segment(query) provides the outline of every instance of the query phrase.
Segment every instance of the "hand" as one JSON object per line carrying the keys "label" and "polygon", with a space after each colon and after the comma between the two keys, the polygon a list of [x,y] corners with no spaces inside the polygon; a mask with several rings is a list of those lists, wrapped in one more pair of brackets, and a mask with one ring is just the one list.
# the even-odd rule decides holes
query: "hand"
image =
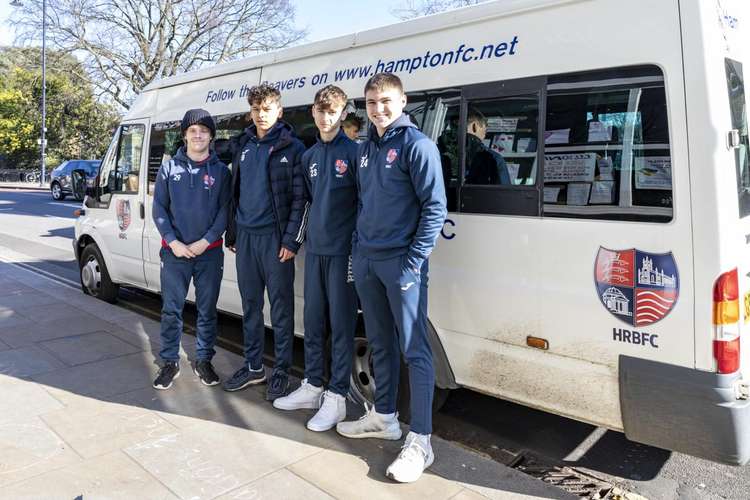
{"label": "hand", "polygon": [[205,252],[210,244],[206,239],[201,239],[188,245],[188,249],[196,256],[198,256]]}
{"label": "hand", "polygon": [[231,252],[236,253],[236,249],[235,245],[230,245],[227,247]]}
{"label": "hand", "polygon": [[283,247],[282,247],[278,255],[281,263],[285,262],[294,258],[296,254],[292,251]]}
{"label": "hand", "polygon": [[195,257],[195,255],[190,248],[178,240],[173,240],[169,245],[172,252],[176,257],[181,258],[191,258]]}

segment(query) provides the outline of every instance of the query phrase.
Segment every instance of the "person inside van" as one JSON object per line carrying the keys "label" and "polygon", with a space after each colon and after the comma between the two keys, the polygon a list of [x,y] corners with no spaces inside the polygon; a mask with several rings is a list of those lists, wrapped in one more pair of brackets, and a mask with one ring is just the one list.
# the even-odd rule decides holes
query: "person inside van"
{"label": "person inside van", "polygon": [[232,141],[232,194],[226,238],[226,246],[236,253],[237,278],[242,303],[245,362],[223,386],[226,391],[235,391],[267,381],[262,361],[265,335],[263,311],[264,291],[268,291],[275,344],[275,364],[266,393],[266,399],[272,401],[287,394],[289,384],[288,371],[291,365],[294,324],[294,258],[304,238],[302,223],[306,215],[302,178],[294,175],[305,149],[301,141],[295,137],[291,125],[282,120],[281,93],[275,88],[265,83],[249,89],[248,98],[253,124]]}
{"label": "person inside van", "polygon": [[362,119],[357,116],[354,112],[349,112],[344,119],[340,125],[344,132],[351,140],[356,141],[358,140],[359,135],[362,125]]}
{"label": "person inside van", "polygon": [[162,164],[158,172],[154,190],[153,219],[162,239],[160,280],[162,295],[161,328],[160,333],[162,366],[152,386],[157,389],[168,389],[179,374],[179,345],[183,327],[182,314],[191,278],[194,284],[197,315],[196,360],[192,369],[204,385],[215,386],[221,381],[211,364],[217,332],[217,304],[223,273],[224,253],[222,247],[222,235],[226,229],[231,180],[230,173],[226,165],[220,161],[210,146],[216,132],[215,122],[206,110],[193,109],[186,112],[181,123],[181,131],[185,142],[172,159]]}
{"label": "person inside van", "polygon": [[[287,396],[275,400],[273,406],[281,410],[320,409],[307,423],[307,428],[314,431],[327,431],[346,418],[346,397],[349,389],[354,338],[357,321],[358,302],[351,272],[351,243],[357,212],[357,194],[354,173],[357,163],[357,144],[343,132],[341,125],[347,102],[345,91],[329,84],[316,93],[312,110],[313,119],[318,130],[317,143],[303,154],[300,172],[305,182],[305,200],[310,203],[306,228],[306,241],[304,293],[304,326],[305,378],[299,388]],[[328,389],[323,388],[324,376],[325,348],[329,324],[331,333],[331,362]]]}
{"label": "person inside van", "polygon": [[474,108],[469,108],[467,116],[466,169],[466,184],[500,184],[507,185],[511,184],[507,166],[502,155],[486,146],[484,142],[487,133],[488,121],[480,111]]}
{"label": "person inside van", "polygon": [[435,380],[432,353],[427,331],[427,305],[428,259],[443,225],[447,212],[440,154],[435,143],[419,131],[404,113],[406,98],[400,78],[390,73],[379,73],[369,79],[365,87],[366,110],[371,123],[367,140],[358,147],[357,181],[359,208],[352,248],[354,282],[361,302],[367,337],[372,349],[373,368],[376,382],[375,408],[366,408],[366,414],[358,420],[338,423],[337,430],[341,435],[352,438],[375,438],[398,440],[402,435],[396,414],[400,361],[402,352],[409,371],[411,420],[410,429],[401,452],[385,473],[397,482],[414,482],[435,459],[430,442],[432,427],[432,404]]}

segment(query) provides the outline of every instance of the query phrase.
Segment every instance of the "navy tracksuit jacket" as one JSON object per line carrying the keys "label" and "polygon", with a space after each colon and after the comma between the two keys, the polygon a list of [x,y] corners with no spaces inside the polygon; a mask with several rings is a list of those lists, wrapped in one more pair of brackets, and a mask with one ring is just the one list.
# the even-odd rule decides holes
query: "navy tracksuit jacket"
{"label": "navy tracksuit jacket", "polygon": [[291,365],[294,324],[294,259],[281,263],[278,255],[282,246],[296,253],[305,237],[302,222],[304,218],[303,179],[296,174],[305,146],[294,136],[292,126],[280,120],[263,138],[258,138],[255,125],[248,127],[243,134],[233,140],[232,202],[225,244],[236,247],[237,276],[243,310],[244,356],[252,370],[261,369],[264,349],[265,330],[263,314],[264,292],[267,287],[271,309],[271,320],[274,331],[275,347],[275,370],[287,373]]}
{"label": "navy tracksuit jacket", "polygon": [[434,389],[434,371],[427,330],[427,303],[428,259],[446,217],[446,200],[440,156],[437,146],[411,123],[407,116],[403,114],[379,137],[375,128],[371,125],[368,138],[358,149],[357,182],[359,197],[359,212],[353,240],[353,273],[363,312],[367,336],[373,350],[373,366],[377,383],[375,407],[378,413],[395,413],[399,380],[400,358],[402,351],[409,369],[410,385],[411,431],[421,434],[431,434],[432,401]]}
{"label": "navy tracksuit jacket", "polygon": [[[191,278],[196,288],[197,328],[197,360],[209,360],[213,357],[216,334],[216,308],[223,272],[223,254],[221,237],[226,229],[231,180],[229,171],[212,150],[206,161],[197,163],[187,157],[184,148],[180,148],[174,157],[160,167],[156,180],[152,213],[155,224],[162,238],[160,282],[162,294],[161,345],[160,357],[167,361],[177,361],[179,357],[179,342],[183,327],[182,314]],[[201,255],[191,259],[175,257],[167,244],[176,240],[186,244],[190,244],[203,238],[210,243],[209,248]]]}
{"label": "navy tracksuit jacket", "polygon": [[341,130],[329,144],[318,138],[318,142],[303,154],[300,169],[305,182],[305,199],[309,205],[306,224],[304,299],[305,353],[305,375],[309,383],[319,387],[323,385],[325,354],[324,346],[329,323],[331,331],[331,371],[328,390],[344,397],[348,393],[358,304],[351,269],[351,240],[357,213],[357,194],[354,170],[357,164],[357,145]]}

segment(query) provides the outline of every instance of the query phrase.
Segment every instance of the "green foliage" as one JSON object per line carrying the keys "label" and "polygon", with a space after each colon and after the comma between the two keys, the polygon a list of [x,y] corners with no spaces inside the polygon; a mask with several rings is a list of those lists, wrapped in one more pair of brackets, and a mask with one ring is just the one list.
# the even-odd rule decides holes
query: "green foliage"
{"label": "green foliage", "polygon": [[[102,158],[119,117],[112,106],[98,101],[92,90],[92,86],[81,65],[74,57],[48,51],[46,76],[47,142],[47,167],[51,168],[63,161],[72,158]],[[39,165],[40,150],[38,142],[41,130],[41,107],[42,87],[40,50],[36,48],[0,48],[0,168],[30,168]]]}

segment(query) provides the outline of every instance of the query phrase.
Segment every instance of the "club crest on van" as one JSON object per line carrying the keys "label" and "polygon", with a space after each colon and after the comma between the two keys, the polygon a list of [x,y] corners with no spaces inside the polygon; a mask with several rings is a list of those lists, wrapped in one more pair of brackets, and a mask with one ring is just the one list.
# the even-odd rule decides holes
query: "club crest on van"
{"label": "club crest on van", "polygon": [[117,200],[116,213],[118,225],[121,231],[126,231],[129,226],[131,222],[131,216],[130,201],[121,199]]}
{"label": "club crest on van", "polygon": [[595,262],[595,279],[597,291],[600,301],[611,314],[631,326],[647,326],[657,322],[665,317],[670,313],[677,301],[679,293],[679,277],[675,259],[671,252],[662,254],[645,252],[637,249],[615,250],[600,247]]}

